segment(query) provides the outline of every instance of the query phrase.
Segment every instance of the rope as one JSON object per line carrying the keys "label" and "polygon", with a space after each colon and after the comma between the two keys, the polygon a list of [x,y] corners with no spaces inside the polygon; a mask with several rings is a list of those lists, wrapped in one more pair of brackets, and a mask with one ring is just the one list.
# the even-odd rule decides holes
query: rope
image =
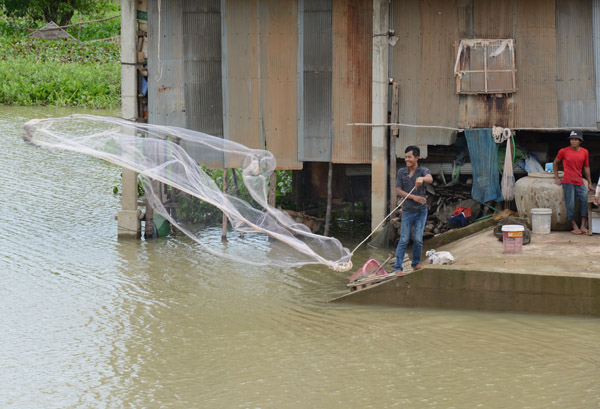
{"label": "rope", "polygon": [[416,188],[416,186],[415,186],[394,209],[385,217],[361,243],[359,243],[351,253],[352,254],[373,235],[385,221],[388,217],[389,217],[399,208],[400,208],[405,201],[408,197]]}

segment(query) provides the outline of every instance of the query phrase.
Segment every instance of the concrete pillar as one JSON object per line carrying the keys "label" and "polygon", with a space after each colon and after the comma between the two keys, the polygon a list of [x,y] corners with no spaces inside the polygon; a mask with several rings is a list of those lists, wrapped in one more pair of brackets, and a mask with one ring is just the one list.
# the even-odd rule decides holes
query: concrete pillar
{"label": "concrete pillar", "polygon": [[[138,118],[137,107],[137,53],[136,0],[121,0],[121,7],[121,87],[122,109],[122,118],[133,121]],[[126,237],[139,238],[141,234],[141,213],[137,207],[137,173],[123,167],[122,172],[122,208],[118,213],[117,219],[118,223],[118,237]],[[135,135],[135,130],[130,131]]]}
{"label": "concrete pillar", "polygon": [[[388,40],[389,0],[373,0],[373,39],[372,62],[372,124],[383,124],[388,122]],[[387,181],[388,173],[387,134],[387,126],[372,126],[372,156],[371,161],[372,165],[371,182],[372,187],[371,204],[372,230],[376,227],[387,214]]]}

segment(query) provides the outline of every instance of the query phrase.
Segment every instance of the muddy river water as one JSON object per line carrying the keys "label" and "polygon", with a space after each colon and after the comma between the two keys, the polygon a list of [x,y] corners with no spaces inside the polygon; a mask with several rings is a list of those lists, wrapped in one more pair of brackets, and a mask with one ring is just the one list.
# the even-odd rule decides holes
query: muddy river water
{"label": "muddy river water", "polygon": [[[115,216],[121,201],[111,190],[119,182],[120,168],[76,153],[47,151],[24,144],[20,137],[23,123],[31,118],[61,116],[80,111],[52,108],[0,107],[0,166],[2,170],[0,226],[0,408],[511,408],[596,408],[600,406],[600,321],[596,318],[356,306],[325,302],[345,292],[346,273],[337,273],[319,265],[290,270],[250,267],[202,253],[198,246],[181,235],[145,241],[117,240]],[[385,259],[385,255],[365,248],[354,257],[355,267],[370,258]],[[362,237],[339,237],[351,249]]]}

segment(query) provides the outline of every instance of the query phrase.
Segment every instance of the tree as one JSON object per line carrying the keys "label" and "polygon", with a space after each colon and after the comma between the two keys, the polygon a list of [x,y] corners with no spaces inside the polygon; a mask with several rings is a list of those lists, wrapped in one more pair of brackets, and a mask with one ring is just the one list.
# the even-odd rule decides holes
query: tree
{"label": "tree", "polygon": [[22,16],[26,16],[38,21],[42,20],[48,22],[52,21],[61,26],[67,25],[70,21],[75,11],[85,14],[92,14],[101,10],[102,6],[111,0],[0,0],[0,6],[4,7],[8,15]]}

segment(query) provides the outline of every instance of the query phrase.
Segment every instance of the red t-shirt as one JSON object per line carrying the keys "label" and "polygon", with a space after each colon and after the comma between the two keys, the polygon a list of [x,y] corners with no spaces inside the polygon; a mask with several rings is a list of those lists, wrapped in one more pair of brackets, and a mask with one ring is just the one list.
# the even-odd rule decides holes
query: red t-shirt
{"label": "red t-shirt", "polygon": [[561,149],[560,149],[557,155],[557,159],[563,162],[564,174],[562,183],[565,183],[573,185],[584,185],[582,174],[582,167],[589,167],[589,154],[587,149],[581,147],[577,152],[570,147],[566,147]]}

